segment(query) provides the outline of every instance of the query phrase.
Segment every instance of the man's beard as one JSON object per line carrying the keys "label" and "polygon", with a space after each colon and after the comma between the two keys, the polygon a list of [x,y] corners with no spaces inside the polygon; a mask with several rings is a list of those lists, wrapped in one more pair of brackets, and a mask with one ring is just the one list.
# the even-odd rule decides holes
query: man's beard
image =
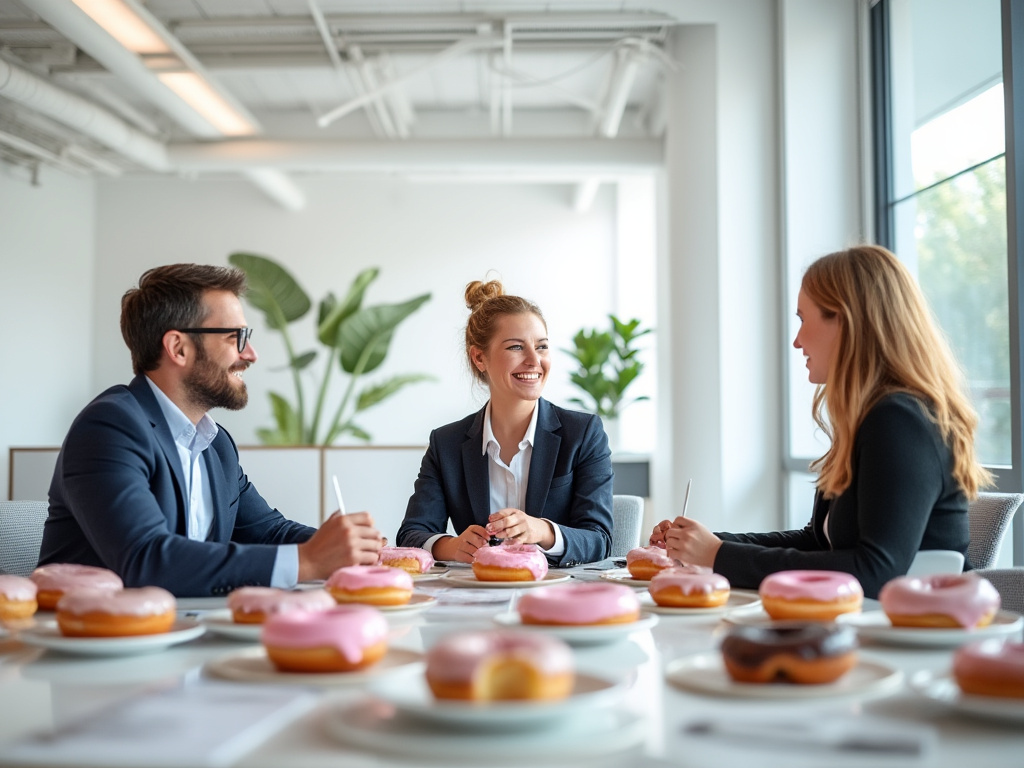
{"label": "man's beard", "polygon": [[[229,377],[233,375],[230,370],[225,370],[210,361],[201,343],[196,348],[195,365],[183,382],[187,395],[192,403],[207,411],[219,406],[231,410],[240,410],[246,406],[248,397],[246,386],[240,379],[241,387],[232,386]],[[243,370],[248,367],[243,361],[232,367],[236,370]]]}

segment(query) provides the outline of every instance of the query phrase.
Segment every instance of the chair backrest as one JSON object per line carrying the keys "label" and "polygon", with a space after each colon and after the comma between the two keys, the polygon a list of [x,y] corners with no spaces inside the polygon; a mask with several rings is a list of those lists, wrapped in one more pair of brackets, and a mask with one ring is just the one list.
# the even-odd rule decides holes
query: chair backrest
{"label": "chair backrest", "polygon": [[48,501],[0,501],[0,573],[23,576],[28,576],[36,567],[39,555],[44,523],[48,513]]}
{"label": "chair backrest", "polygon": [[926,576],[940,574],[961,574],[965,559],[963,554],[954,550],[922,550],[917,553],[906,575],[911,576]]}
{"label": "chair backrest", "polygon": [[611,557],[624,557],[628,551],[639,546],[643,515],[644,501],[642,497],[630,495],[613,495],[613,524],[611,548]]}
{"label": "chair backrest", "polygon": [[1002,600],[1002,609],[1024,614],[1024,567],[1000,569],[981,569],[974,572],[981,576],[987,578],[999,592]]}
{"label": "chair backrest", "polygon": [[967,558],[975,569],[991,568],[995,563],[1003,540],[1012,520],[1013,515],[1024,500],[1024,494],[1006,493],[983,493],[969,505],[970,541],[968,547]]}

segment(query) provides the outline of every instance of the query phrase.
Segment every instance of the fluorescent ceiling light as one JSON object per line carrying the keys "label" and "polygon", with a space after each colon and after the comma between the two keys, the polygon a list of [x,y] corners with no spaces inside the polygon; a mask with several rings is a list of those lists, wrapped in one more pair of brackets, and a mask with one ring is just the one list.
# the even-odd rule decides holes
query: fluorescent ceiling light
{"label": "fluorescent ceiling light", "polygon": [[139,54],[171,53],[171,49],[160,35],[156,32],[131,8],[120,0],[72,0],[77,6],[127,49]]}
{"label": "fluorescent ceiling light", "polygon": [[157,77],[176,94],[225,136],[233,136],[250,135],[256,133],[256,128],[251,122],[240,115],[220,94],[216,92],[206,80],[195,72],[176,72],[174,73],[157,73]]}

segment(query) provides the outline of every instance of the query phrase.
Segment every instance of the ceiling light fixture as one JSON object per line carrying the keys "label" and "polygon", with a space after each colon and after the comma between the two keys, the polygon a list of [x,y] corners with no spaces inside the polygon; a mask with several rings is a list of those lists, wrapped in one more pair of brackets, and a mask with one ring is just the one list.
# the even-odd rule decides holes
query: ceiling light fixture
{"label": "ceiling light fixture", "polygon": [[128,49],[138,54],[147,54],[170,53],[171,49],[160,35],[156,32],[131,8],[120,0],[72,0],[76,5],[120,43]]}
{"label": "ceiling light fixture", "polygon": [[157,73],[158,79],[188,104],[225,136],[237,136],[250,135],[256,132],[255,127],[250,121],[239,114],[208,82],[195,72],[169,72]]}

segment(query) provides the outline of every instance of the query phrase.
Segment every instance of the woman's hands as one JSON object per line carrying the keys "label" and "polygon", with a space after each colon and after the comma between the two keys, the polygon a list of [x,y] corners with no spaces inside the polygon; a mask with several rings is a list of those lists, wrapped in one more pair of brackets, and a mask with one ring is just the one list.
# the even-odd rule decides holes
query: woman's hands
{"label": "woman's hands", "polygon": [[723,541],[704,526],[691,518],[678,517],[673,521],[663,521],[657,524],[653,530],[649,541],[650,545],[664,547],[668,556],[684,564],[713,567],[716,555]]}
{"label": "woman's hands", "polygon": [[437,539],[432,548],[432,556],[437,560],[460,561],[458,562],[472,563],[474,554],[479,547],[488,545],[489,535],[483,526],[471,525],[457,537],[448,536]]}
{"label": "woman's hands", "polygon": [[513,508],[506,508],[489,515],[486,533],[501,539],[514,540],[518,543],[532,543],[537,544],[543,549],[549,549],[555,544],[555,537],[552,525],[547,520],[530,516],[521,510]]}

